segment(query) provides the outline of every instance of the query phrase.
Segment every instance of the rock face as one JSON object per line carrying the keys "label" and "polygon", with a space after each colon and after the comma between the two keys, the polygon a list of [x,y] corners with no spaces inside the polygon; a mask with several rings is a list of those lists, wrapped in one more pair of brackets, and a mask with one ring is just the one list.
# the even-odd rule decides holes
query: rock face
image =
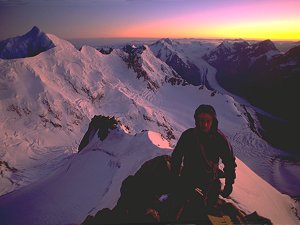
{"label": "rock face", "polygon": [[[120,55],[121,57],[128,66],[128,68],[133,70],[137,75],[137,79],[142,79],[147,82],[147,87],[149,90],[156,91],[159,87],[165,83],[170,83],[173,85],[184,85],[188,84],[176,73],[176,71],[155,57],[151,51],[150,51],[148,46],[143,45],[137,47],[133,45],[125,45],[122,49],[124,53]],[[153,77],[153,73],[155,74],[157,70],[165,75],[163,80],[161,77]],[[153,67],[157,67],[156,69]]]}
{"label": "rock face", "polygon": [[22,36],[7,39],[1,42],[0,43],[0,58],[5,59],[10,59],[30,57],[37,55],[42,52],[46,51],[54,47],[55,47],[54,43],[50,40],[46,34],[42,32],[35,26],[29,31],[29,32]]}
{"label": "rock face", "polygon": [[198,67],[189,60],[185,55],[180,53],[181,52],[176,46],[176,42],[173,41],[167,38],[165,39],[161,39],[149,46],[151,50],[155,55],[155,56],[163,61],[172,68],[185,80],[190,84],[195,85],[201,85],[202,83],[202,75]]}
{"label": "rock face", "polygon": [[147,72],[143,67],[143,60],[141,56],[141,55],[146,48],[145,46],[137,47],[129,45],[127,45],[123,47],[123,51],[127,53],[129,55],[128,56],[123,58],[124,61],[128,64],[128,68],[132,68],[137,74],[137,77],[138,79],[143,78],[145,82],[146,80],[148,83],[148,87],[150,90],[154,90],[158,88],[159,88],[159,84],[150,78],[150,77]]}
{"label": "rock face", "polygon": [[107,224],[155,224],[180,223],[213,224],[217,221],[223,221],[223,224],[255,224],[272,224],[270,220],[260,216],[256,213],[247,215],[232,204],[219,199],[218,206],[218,214],[208,211],[204,204],[204,199],[201,191],[197,189],[189,195],[188,199],[182,200],[180,193],[176,192],[176,181],[171,173],[171,157],[167,155],[162,155],[145,162],[139,170],[132,176],[127,177],[123,182],[120,190],[121,194],[116,206],[111,210],[107,208],[101,210],[94,216],[88,216],[82,224],[84,225]]}
{"label": "rock face", "polygon": [[109,55],[113,50],[113,48],[109,47],[103,47],[99,49],[96,49],[100,51],[99,52],[103,53],[101,54]]}
{"label": "rock face", "polygon": [[79,153],[84,147],[88,145],[89,141],[90,136],[91,137],[97,132],[99,139],[102,141],[108,136],[110,128],[111,129],[115,129],[116,126],[118,122],[114,117],[109,117],[98,115],[100,116],[94,116],[91,121],[89,125],[88,129],[80,143],[80,144],[78,148]]}

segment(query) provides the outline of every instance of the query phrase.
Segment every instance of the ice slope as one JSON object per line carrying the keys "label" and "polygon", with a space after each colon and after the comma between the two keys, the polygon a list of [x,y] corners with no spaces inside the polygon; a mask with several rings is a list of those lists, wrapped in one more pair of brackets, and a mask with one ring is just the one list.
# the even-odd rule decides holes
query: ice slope
{"label": "ice slope", "polygon": [[[94,214],[99,210],[106,207],[110,208],[114,207],[120,195],[120,187],[123,180],[129,175],[133,175],[140,167],[144,162],[156,156],[171,153],[171,149],[157,147],[160,145],[166,147],[167,142],[157,133],[149,131],[131,135],[127,134],[120,128],[112,130],[108,136],[102,143],[95,133],[90,142],[80,153],[74,155],[54,174],[44,178],[33,184],[16,191],[0,197],[0,216],[2,225],[22,225],[43,224],[47,225],[80,224],[88,214]],[[287,196],[281,194],[264,181],[249,169],[245,164],[238,160],[237,175],[232,198],[228,200],[234,203],[238,207],[249,213],[256,211],[261,215],[270,218],[274,224],[296,224],[299,222],[291,208],[294,207],[291,199]]]}

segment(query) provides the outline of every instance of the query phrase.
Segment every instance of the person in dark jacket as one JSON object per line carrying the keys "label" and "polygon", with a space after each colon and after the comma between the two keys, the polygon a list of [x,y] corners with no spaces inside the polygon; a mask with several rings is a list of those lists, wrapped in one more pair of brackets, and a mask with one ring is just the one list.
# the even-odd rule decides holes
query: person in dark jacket
{"label": "person in dark jacket", "polygon": [[[235,170],[236,166],[235,159],[231,145],[218,128],[218,122],[215,110],[211,105],[206,105],[202,104],[196,110],[194,116],[196,128],[191,128],[183,132],[172,154],[172,162],[171,167],[173,175],[180,178],[181,193],[195,190],[195,188],[201,189],[206,207],[215,207],[219,196],[227,197],[232,193],[234,181],[236,177]],[[225,187],[221,190],[219,162],[220,158],[224,164],[223,173],[223,177],[225,177]]]}

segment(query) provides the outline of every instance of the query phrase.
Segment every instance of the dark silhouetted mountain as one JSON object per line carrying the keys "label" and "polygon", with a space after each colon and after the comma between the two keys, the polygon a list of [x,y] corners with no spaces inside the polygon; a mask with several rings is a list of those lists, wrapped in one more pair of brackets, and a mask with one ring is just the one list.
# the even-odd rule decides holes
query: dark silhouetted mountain
{"label": "dark silhouetted mountain", "polygon": [[232,56],[233,54],[236,55],[241,55],[246,48],[250,46],[248,42],[239,40],[240,41],[223,41],[216,49],[211,52],[210,53],[207,59],[210,59],[207,61],[214,61],[220,59],[221,57],[224,58]]}
{"label": "dark silhouetted mountain", "polygon": [[218,70],[217,75],[217,79],[221,85],[233,93],[247,97],[252,94],[251,93],[253,86],[258,86],[262,88],[269,88],[279,78],[268,72],[272,67],[272,60],[281,54],[280,53],[271,40],[266,40],[251,45],[244,41],[232,42],[226,41],[217,46],[215,50],[204,56],[205,61],[206,60]]}
{"label": "dark silhouetted mountain", "polygon": [[268,52],[273,51],[279,53],[278,50],[272,41],[268,39],[254,44],[249,47],[250,50],[249,55],[253,57],[258,57],[264,54],[268,54]]}
{"label": "dark silhouetted mountain", "polygon": [[[204,57],[207,61],[217,69],[217,80],[224,88],[233,93],[244,97],[254,104],[271,113],[279,116],[288,121],[275,127],[269,127],[273,134],[272,136],[278,141],[282,140],[284,136],[288,138],[286,141],[292,149],[298,145],[293,137],[298,125],[300,124],[299,113],[299,109],[290,110],[294,107],[295,102],[299,102],[300,90],[299,92],[300,78],[300,46],[296,46],[284,54],[280,53],[270,39],[250,45],[241,47],[237,47],[231,42],[228,48],[228,43],[223,43],[214,50]],[[284,130],[289,130],[291,135],[282,135]],[[262,122],[267,128],[269,123],[264,118]],[[223,49],[230,49],[226,51]]]}
{"label": "dark silhouetted mountain", "polygon": [[29,32],[22,36],[7,39],[0,42],[0,58],[5,59],[23,58],[27,57],[31,57],[37,55],[42,52],[46,51],[54,47],[55,47],[54,43],[50,40],[46,34],[42,32],[35,26],[34,26]]}
{"label": "dark silhouetted mountain", "polygon": [[201,85],[202,83],[202,76],[201,72],[198,67],[189,60],[181,51],[177,46],[177,42],[171,40],[171,39],[167,38],[165,39],[161,39],[154,43],[149,46],[154,55],[163,61],[171,67],[185,80],[189,83],[195,85]]}
{"label": "dark silhouetted mountain", "polygon": [[294,47],[288,51],[288,52],[284,54],[285,58],[287,58],[291,60],[296,60],[298,64],[300,61],[300,42],[299,45],[295,47]]}

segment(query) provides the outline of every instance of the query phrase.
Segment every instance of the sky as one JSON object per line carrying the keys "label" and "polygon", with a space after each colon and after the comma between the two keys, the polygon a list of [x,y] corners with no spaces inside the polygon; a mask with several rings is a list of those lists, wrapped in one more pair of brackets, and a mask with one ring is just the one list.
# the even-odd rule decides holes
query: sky
{"label": "sky", "polygon": [[199,0],[63,0],[0,0],[0,40],[24,34],[34,26],[39,27],[43,32],[54,34],[64,39],[79,38],[108,38],[112,37],[131,38],[230,38],[257,39],[286,40],[300,41],[300,0],[208,0],[203,1]]}

